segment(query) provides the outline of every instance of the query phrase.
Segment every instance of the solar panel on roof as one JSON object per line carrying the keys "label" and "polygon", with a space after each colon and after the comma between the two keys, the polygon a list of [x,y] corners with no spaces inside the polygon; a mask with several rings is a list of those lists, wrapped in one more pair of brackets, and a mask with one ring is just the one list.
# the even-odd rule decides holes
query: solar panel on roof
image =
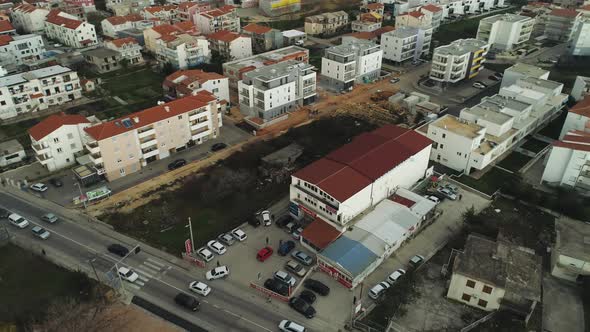
{"label": "solar panel on roof", "polygon": [[123,119],[121,122],[125,128],[131,128],[133,126],[133,122],[129,119]]}

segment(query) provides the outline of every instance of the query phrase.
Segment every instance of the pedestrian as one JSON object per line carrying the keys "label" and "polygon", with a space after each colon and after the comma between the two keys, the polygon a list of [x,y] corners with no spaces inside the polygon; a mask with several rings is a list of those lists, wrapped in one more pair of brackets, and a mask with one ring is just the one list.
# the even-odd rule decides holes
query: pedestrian
{"label": "pedestrian", "polygon": [[462,194],[459,194],[459,200],[462,200]]}
{"label": "pedestrian", "polygon": [[42,253],[45,257],[46,253],[46,252],[43,248],[42,250]]}
{"label": "pedestrian", "polygon": [[219,266],[220,268],[220,262],[218,261],[216,263],[218,268]]}

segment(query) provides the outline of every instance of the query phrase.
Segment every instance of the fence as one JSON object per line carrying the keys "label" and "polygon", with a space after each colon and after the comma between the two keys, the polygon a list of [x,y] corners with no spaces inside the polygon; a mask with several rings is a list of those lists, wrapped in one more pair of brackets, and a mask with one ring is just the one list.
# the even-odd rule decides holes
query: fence
{"label": "fence", "polygon": [[187,261],[193,265],[194,265],[201,268],[205,268],[205,262],[185,253],[186,252],[182,252],[182,258],[186,261]]}
{"label": "fence", "polygon": [[280,300],[284,302],[288,302],[289,301],[289,297],[288,296],[284,296],[274,292],[264,287],[259,285],[252,282],[251,281],[250,286],[250,287],[264,294],[269,296]]}
{"label": "fence", "polygon": [[478,320],[466,326],[459,331],[461,332],[466,332],[470,331],[481,324],[489,320],[495,315],[497,311],[494,311],[492,312]]}

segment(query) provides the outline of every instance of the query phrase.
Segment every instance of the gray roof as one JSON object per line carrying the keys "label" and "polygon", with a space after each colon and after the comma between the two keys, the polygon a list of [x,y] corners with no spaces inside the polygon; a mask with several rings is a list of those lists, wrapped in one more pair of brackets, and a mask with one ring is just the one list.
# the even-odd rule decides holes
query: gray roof
{"label": "gray roof", "polygon": [[500,108],[508,108],[517,111],[522,112],[528,109],[532,105],[525,102],[519,101],[518,100],[497,94],[490,97],[483,98],[483,102],[492,103],[496,105]]}
{"label": "gray roof", "polygon": [[504,113],[500,112],[500,108],[495,104],[488,102],[483,102],[473,107],[464,109],[461,112],[472,114],[478,117],[478,119],[482,119],[496,124],[501,125],[511,120],[513,117]]}
{"label": "gray roof", "polygon": [[93,57],[102,58],[114,56],[119,56],[120,52],[107,48],[103,47],[100,47],[93,49],[81,52],[85,56],[89,56]]}
{"label": "gray roof", "polygon": [[14,153],[24,150],[23,146],[15,139],[7,141],[3,142],[0,142],[0,156],[13,154]]}
{"label": "gray roof", "polygon": [[582,260],[586,262],[590,262],[590,224],[585,222],[561,216],[556,223],[558,234],[557,232],[556,248],[559,253],[570,257]]}
{"label": "gray roof", "polygon": [[386,33],[383,35],[391,35],[392,37],[401,38],[407,38],[412,37],[418,35],[421,29],[413,27],[403,26],[401,27],[396,29],[392,31]]}
{"label": "gray roof", "polygon": [[360,51],[371,49],[380,46],[368,40],[354,39],[345,44],[334,46],[326,49],[325,52],[333,53],[338,55],[345,56],[356,54]]}
{"label": "gray roof", "polygon": [[546,70],[535,66],[523,63],[517,63],[512,66],[506,69],[505,72],[508,71],[515,72],[521,74],[525,76],[540,77],[544,75],[549,73],[550,72]]}
{"label": "gray roof", "polygon": [[553,90],[558,88],[564,84],[558,82],[532,77],[526,77],[518,80],[517,83],[520,81],[535,85],[544,88]]}
{"label": "gray roof", "polygon": [[481,19],[482,22],[491,23],[497,22],[498,21],[511,22],[511,23],[523,21],[533,20],[532,18],[525,16],[515,14],[507,13],[505,14],[501,14],[495,15]]}
{"label": "gray roof", "polygon": [[453,272],[481,281],[487,284],[505,289],[507,293],[519,295],[526,299],[539,301],[541,292],[542,269],[541,258],[530,249],[513,245],[506,242],[498,242],[476,235],[470,234],[467,239],[463,252],[457,255],[454,263]]}
{"label": "gray roof", "polygon": [[66,73],[72,71],[71,69],[58,65],[54,65],[56,66],[47,67],[23,73],[2,77],[0,77],[0,87],[11,86],[29,81],[34,79],[38,79]]}
{"label": "gray roof", "polygon": [[435,53],[442,55],[453,55],[460,56],[465,54],[469,52],[474,52],[487,46],[489,44],[485,41],[474,39],[458,39],[447,45],[442,46],[435,48]]}
{"label": "gray roof", "polygon": [[255,78],[264,81],[268,81],[276,79],[280,77],[287,76],[291,74],[295,70],[310,70],[314,68],[314,66],[307,63],[300,62],[295,60],[287,60],[289,61],[280,62],[272,65],[268,65],[254,70],[246,73],[243,75],[249,78],[253,79]]}
{"label": "gray roof", "polygon": [[263,157],[262,161],[268,164],[281,166],[289,164],[294,162],[303,152],[303,148],[299,145],[295,143],[293,143],[281,149]]}

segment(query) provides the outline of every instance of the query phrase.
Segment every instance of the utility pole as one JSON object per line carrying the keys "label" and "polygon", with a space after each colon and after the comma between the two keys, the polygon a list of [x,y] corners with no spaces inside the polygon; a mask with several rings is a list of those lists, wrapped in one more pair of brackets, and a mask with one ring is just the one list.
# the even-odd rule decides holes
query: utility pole
{"label": "utility pole", "polygon": [[191,257],[194,252],[194,240],[193,235],[192,224],[191,217],[188,217],[188,225],[190,233],[191,245]]}

